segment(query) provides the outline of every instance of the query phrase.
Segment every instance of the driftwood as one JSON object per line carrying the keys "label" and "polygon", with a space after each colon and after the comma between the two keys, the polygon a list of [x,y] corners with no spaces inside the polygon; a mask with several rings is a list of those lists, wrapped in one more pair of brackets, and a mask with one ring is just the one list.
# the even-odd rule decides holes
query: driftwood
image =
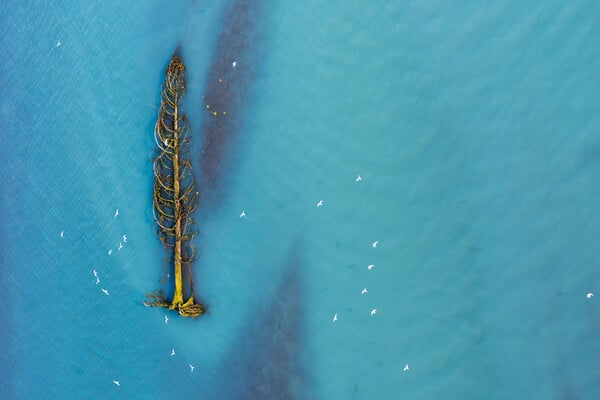
{"label": "driftwood", "polygon": [[[188,317],[198,317],[204,313],[205,307],[196,301],[193,286],[191,267],[195,257],[195,253],[192,241],[196,232],[192,216],[198,205],[199,192],[195,189],[192,166],[189,155],[191,144],[190,128],[187,119],[180,109],[181,101],[186,89],[186,72],[182,59],[176,52],[172,57],[167,69],[157,121],[154,132],[157,150],[153,165],[155,179],[153,199],[153,211],[159,237],[164,247],[172,256],[170,261],[173,265],[174,293],[172,301],[167,300],[161,292],[147,295],[148,299],[144,305],[165,307],[178,311],[180,315]],[[183,274],[185,268],[188,284],[184,287]]]}

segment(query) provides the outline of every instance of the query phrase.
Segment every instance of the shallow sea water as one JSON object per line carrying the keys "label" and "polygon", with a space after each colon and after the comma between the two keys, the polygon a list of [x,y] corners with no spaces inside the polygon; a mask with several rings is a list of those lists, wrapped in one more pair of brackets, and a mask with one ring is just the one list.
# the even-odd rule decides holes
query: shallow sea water
{"label": "shallow sea water", "polygon": [[[382,6],[360,1],[345,4],[252,2],[242,11],[251,13],[228,43],[221,32],[234,31],[223,17],[234,1],[140,1],[94,5],[71,1],[0,4],[0,130],[4,171],[0,176],[0,271],[2,327],[0,331],[0,391],[9,399],[83,398],[278,398],[339,399],[460,398],[596,399],[600,394],[598,330],[600,326],[598,248],[600,188],[600,111],[599,6],[593,1],[549,2],[539,5],[510,1],[478,6],[465,2],[392,2]],[[193,273],[198,293],[210,312],[195,322],[142,306],[143,294],[155,290],[167,269],[164,252],[154,234],[151,208],[153,131],[164,67],[179,44],[190,75],[185,107],[198,145],[193,156],[198,171],[208,117],[201,98],[220,73],[211,67],[244,37],[249,41],[238,61],[239,84],[229,94],[236,124],[223,151],[223,170],[213,194],[217,205],[198,210],[200,258]],[[102,282],[96,286],[92,270],[96,269]]]}

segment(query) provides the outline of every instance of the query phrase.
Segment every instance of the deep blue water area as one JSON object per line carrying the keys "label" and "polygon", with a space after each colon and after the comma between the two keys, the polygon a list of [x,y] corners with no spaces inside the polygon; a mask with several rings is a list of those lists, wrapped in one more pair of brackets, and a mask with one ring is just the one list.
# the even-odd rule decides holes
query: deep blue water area
{"label": "deep blue water area", "polygon": [[[403,399],[596,399],[600,397],[600,268],[600,96],[600,4],[593,1],[405,2],[150,1],[104,2],[59,1],[4,2],[0,6],[0,155],[4,168],[0,176],[0,398],[13,399]],[[199,259],[194,266],[194,286],[209,312],[197,320],[184,319],[163,309],[143,307],[144,294],[169,286],[161,282],[169,272],[168,255],[155,235],[152,208],[154,130],[165,68],[178,46],[187,67],[188,83],[184,105],[195,138],[192,156],[201,199],[197,215]]]}

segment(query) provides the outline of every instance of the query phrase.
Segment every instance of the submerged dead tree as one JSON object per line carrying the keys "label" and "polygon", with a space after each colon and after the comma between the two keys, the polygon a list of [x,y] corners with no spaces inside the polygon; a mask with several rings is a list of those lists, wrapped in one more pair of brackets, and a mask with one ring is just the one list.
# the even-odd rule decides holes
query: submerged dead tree
{"label": "submerged dead tree", "polygon": [[[172,255],[169,261],[173,267],[173,273],[168,275],[174,278],[174,292],[172,300],[167,300],[161,292],[147,295],[145,305],[166,307],[172,310],[177,310],[181,316],[197,317],[204,313],[204,306],[196,301],[192,282],[191,266],[195,256],[192,241],[196,232],[192,215],[197,207],[199,194],[195,189],[192,166],[189,155],[191,146],[191,136],[188,122],[180,107],[181,101],[186,89],[186,71],[181,57],[175,52],[166,70],[166,75],[158,117],[154,132],[156,143],[158,147],[153,166],[155,178],[153,200],[153,211],[159,237],[164,247]],[[183,273],[187,274],[187,284],[184,283]]]}

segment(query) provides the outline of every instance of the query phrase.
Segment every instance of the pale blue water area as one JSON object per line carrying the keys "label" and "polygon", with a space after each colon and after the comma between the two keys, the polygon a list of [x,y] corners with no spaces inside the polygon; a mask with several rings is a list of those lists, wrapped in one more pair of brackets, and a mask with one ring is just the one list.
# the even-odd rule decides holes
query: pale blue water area
{"label": "pale blue water area", "polygon": [[[238,23],[223,19],[233,1],[179,1],[84,2],[72,1],[3,2],[0,6],[0,150],[4,168],[0,175],[1,399],[133,399],[220,398],[375,399],[596,399],[600,397],[600,268],[600,74],[600,6],[596,1],[496,2],[254,2],[232,14],[252,16]],[[211,208],[200,203],[198,245],[202,254],[193,272],[199,297],[209,306],[209,314],[193,321],[141,305],[145,294],[161,287],[159,280],[167,272],[166,255],[154,233],[151,207],[153,132],[165,66],[178,44],[188,68],[187,111],[197,145],[193,157],[198,172],[208,119],[202,96],[222,73],[237,80],[228,94],[235,128],[230,131]],[[236,72],[214,68],[224,57],[223,66],[238,60]]]}

